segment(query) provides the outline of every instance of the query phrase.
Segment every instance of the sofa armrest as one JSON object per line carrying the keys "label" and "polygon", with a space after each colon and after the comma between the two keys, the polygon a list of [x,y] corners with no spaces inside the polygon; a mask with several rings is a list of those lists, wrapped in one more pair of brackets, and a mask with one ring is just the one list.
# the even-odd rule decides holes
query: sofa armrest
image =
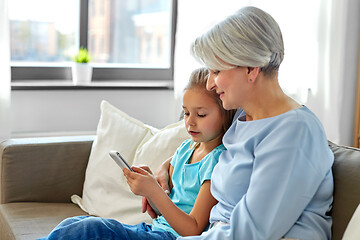
{"label": "sofa armrest", "polygon": [[33,138],[11,139],[5,141],[0,144],[0,203],[21,202],[70,202],[70,195],[75,194],[82,195],[83,186],[87,164],[89,157],[93,140],[96,136],[70,136],[68,137],[51,137]]}

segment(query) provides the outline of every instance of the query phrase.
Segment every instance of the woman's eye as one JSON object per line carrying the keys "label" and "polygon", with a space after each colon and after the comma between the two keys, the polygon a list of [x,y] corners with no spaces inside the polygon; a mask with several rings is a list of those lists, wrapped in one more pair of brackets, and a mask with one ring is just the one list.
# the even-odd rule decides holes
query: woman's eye
{"label": "woman's eye", "polygon": [[198,114],[199,118],[200,116],[201,118],[206,116],[206,114]]}
{"label": "woman's eye", "polygon": [[219,70],[215,70],[212,72],[216,75],[217,75],[221,72]]}
{"label": "woman's eye", "polygon": [[191,113],[184,112],[185,117],[186,116],[189,116],[190,114]]}

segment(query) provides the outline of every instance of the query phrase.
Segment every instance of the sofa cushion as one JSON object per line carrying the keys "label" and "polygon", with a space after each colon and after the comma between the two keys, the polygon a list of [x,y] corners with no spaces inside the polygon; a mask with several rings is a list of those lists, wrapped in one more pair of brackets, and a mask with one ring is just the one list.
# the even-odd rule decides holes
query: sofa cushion
{"label": "sofa cushion", "polygon": [[360,227],[359,229],[360,223],[360,205],[359,205],[356,210],[351,219],[346,229],[343,237],[342,240],[356,240],[360,239]]}
{"label": "sofa cushion", "polygon": [[[154,130],[148,127],[143,123],[121,111],[106,101],[101,101],[101,114],[97,129],[97,134],[92,146],[85,177],[82,199],[76,195],[72,197],[72,201],[77,204],[85,211],[89,214],[109,218],[127,216],[135,221],[139,218],[132,214],[134,205],[133,201],[140,198],[135,197],[130,191],[127,186],[126,180],[121,170],[112,159],[109,155],[109,150],[116,150],[132,165],[136,150],[139,144],[145,139],[150,138]],[[126,210],[119,212],[118,208]]]}
{"label": "sofa cushion", "polygon": [[190,138],[190,137],[184,126],[183,120],[178,122],[170,125],[160,130],[153,136],[144,143],[137,148],[133,164],[137,166],[144,164],[150,167],[153,171],[157,169],[160,163],[172,156],[180,145],[184,140]]}
{"label": "sofa cushion", "polygon": [[333,143],[329,142],[329,146],[334,153],[335,159],[333,167],[334,185],[334,201],[331,215],[333,219],[332,234],[333,232],[332,240],[338,240],[342,239],[343,234],[355,210],[360,202],[360,149],[344,146],[339,146]]}
{"label": "sofa cushion", "polygon": [[125,158],[130,165],[134,164],[134,159],[136,159],[135,164],[144,164],[149,165],[154,169],[175,152],[177,148],[185,139],[189,138],[183,121],[178,122],[170,125],[161,130],[155,128],[147,125],[129,116],[104,100],[101,104],[101,116],[97,130],[97,136],[93,144],[86,173],[82,198],[76,195],[72,195],[72,201],[80,206],[83,210],[92,215],[108,218],[113,218],[123,223],[132,224],[136,224],[143,221],[147,222],[151,222],[149,215],[141,213],[141,197],[133,194],[130,190],[122,171],[109,155],[109,150],[116,150]]}
{"label": "sofa cushion", "polygon": [[0,204],[0,239],[4,239],[31,240],[46,236],[57,225],[65,218],[80,215],[87,215],[79,207],[71,203],[28,203],[21,202],[17,203]]}

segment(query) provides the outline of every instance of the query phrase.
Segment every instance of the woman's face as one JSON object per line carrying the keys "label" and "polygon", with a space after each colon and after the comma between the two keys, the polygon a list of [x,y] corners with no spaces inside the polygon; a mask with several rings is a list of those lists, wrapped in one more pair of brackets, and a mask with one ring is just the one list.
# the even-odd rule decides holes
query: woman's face
{"label": "woman's face", "polygon": [[207,90],[215,90],[217,94],[219,94],[221,100],[224,108],[228,110],[232,109],[236,109],[240,107],[244,104],[244,100],[246,95],[248,91],[249,84],[247,84],[249,80],[248,67],[236,67],[226,70],[216,71],[218,70],[209,70],[209,76],[207,82]]}

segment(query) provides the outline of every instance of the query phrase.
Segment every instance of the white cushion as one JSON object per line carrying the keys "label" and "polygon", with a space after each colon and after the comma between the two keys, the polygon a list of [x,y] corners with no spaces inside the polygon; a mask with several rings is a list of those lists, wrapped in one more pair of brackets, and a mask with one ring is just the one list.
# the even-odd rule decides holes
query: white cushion
{"label": "white cushion", "polygon": [[159,131],[136,150],[136,152],[134,160],[133,165],[140,165],[144,164],[149,166],[151,170],[156,170],[159,165],[165,160],[172,156],[183,141],[190,138],[188,133],[185,128],[183,120],[178,122],[170,125]]}
{"label": "white cushion", "polygon": [[108,218],[112,218],[127,224],[136,224],[144,221],[150,223],[152,219],[146,214],[141,213],[141,197],[134,195],[130,190],[123,175],[122,171],[111,158],[108,153],[111,150],[116,150],[121,153],[130,165],[147,164],[154,170],[165,160],[175,152],[180,143],[189,137],[185,129],[183,121],[167,126],[162,131],[147,125],[129,116],[105,101],[101,102],[101,116],[97,130],[97,135],[92,147],[86,172],[82,198],[76,195],[71,196],[72,201],[80,206],[83,210],[92,215]]}
{"label": "white cushion", "polygon": [[360,238],[360,205],[359,205],[353,215],[344,233],[342,240],[359,240]]}

